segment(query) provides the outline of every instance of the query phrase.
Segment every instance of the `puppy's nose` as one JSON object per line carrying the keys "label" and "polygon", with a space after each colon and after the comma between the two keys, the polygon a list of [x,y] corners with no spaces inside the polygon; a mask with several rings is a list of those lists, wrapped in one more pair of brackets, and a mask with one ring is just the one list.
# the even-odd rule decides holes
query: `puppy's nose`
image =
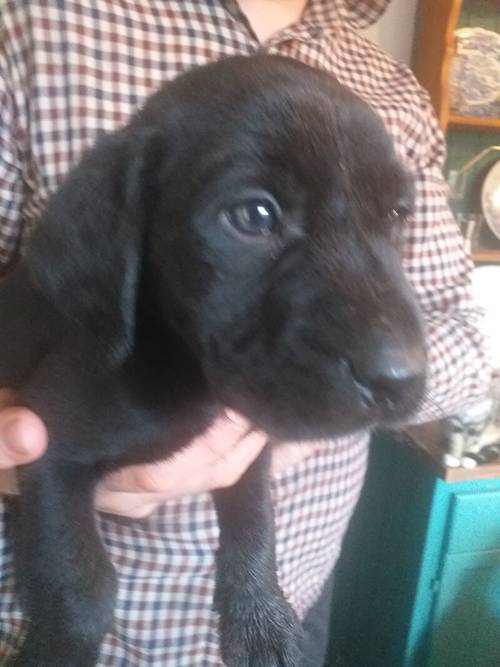
{"label": "puppy's nose", "polygon": [[423,347],[419,345],[403,346],[393,342],[387,342],[373,348],[368,348],[350,361],[351,372],[360,394],[361,399],[368,408],[377,405],[383,408],[394,409],[421,386],[425,375],[426,357]]}

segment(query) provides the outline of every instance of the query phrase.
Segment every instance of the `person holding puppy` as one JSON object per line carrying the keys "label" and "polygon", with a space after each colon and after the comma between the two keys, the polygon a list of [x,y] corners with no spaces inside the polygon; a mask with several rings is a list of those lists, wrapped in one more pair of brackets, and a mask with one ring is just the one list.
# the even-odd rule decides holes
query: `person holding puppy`
{"label": "person holding puppy", "polygon": [[[471,266],[446,203],[446,189],[441,175],[443,140],[427,98],[410,73],[355,31],[380,16],[388,0],[206,0],[182,0],[113,2],[33,0],[30,4],[6,0],[0,20],[0,272],[5,274],[15,262],[47,200],[69,169],[100,133],[121,126],[159,84],[194,66],[232,54],[251,54],[260,49],[293,57],[328,71],[370,103],[383,117],[402,159],[415,176],[417,195],[416,213],[405,229],[405,267],[419,299],[427,325],[430,365],[427,399],[417,419],[424,421],[449,413],[481,393],[488,376],[488,366],[467,287]],[[214,554],[217,544],[217,525],[209,491],[234,484],[266,444],[266,434],[257,431],[241,416],[229,412],[177,457],[159,464],[129,467],[107,478],[99,488],[96,499],[102,536],[118,570],[121,586],[114,627],[102,646],[101,662],[107,665],[220,666],[215,616],[212,612]],[[362,484],[366,462],[368,434],[357,434],[331,442],[283,445],[273,453],[278,558],[282,588],[302,620],[305,629],[304,666],[320,667],[325,653],[331,575]],[[5,661],[17,642],[20,614],[9,573],[11,553],[3,522],[16,489],[14,467],[38,459],[47,447],[47,433],[39,417],[16,405],[16,397],[9,388],[0,389],[0,479],[4,496],[0,516],[0,620],[0,663]]]}

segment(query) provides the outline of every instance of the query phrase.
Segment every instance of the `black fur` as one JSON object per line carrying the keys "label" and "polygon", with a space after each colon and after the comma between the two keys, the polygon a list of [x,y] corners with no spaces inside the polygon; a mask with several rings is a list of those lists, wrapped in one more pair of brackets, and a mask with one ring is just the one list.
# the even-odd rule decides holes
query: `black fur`
{"label": "black fur", "polygon": [[[410,180],[398,162],[380,119],[362,102],[326,74],[280,56],[235,57],[189,72],[154,95],[126,128],[100,141],[83,159],[50,202],[24,258],[0,285],[0,385],[16,388],[22,402],[42,416],[49,428],[49,449],[41,460],[20,470],[21,497],[13,526],[18,584],[30,623],[27,639],[14,664],[25,667],[88,667],[95,664],[102,638],[112,622],[116,584],[113,570],[96,533],[92,512],[94,486],[103,473],[125,464],[155,460],[180,448],[205,429],[225,404],[241,412],[276,439],[296,440],[334,436],[402,419],[417,407],[424,386],[425,352],[420,315],[399,263],[398,234],[413,202]],[[220,618],[222,656],[229,667],[295,667],[298,663],[298,622],[277,585],[272,511],[267,478],[269,452],[265,452],[234,487],[213,493],[221,529],[215,602]]]}

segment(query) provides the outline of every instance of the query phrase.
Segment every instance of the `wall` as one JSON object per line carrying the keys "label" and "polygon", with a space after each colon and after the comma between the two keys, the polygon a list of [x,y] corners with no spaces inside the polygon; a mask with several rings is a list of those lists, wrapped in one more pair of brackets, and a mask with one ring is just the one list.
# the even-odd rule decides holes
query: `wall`
{"label": "wall", "polygon": [[365,31],[365,33],[369,38],[398,59],[409,65],[411,58],[416,9],[417,11],[418,0],[392,0],[388,9],[379,22]]}

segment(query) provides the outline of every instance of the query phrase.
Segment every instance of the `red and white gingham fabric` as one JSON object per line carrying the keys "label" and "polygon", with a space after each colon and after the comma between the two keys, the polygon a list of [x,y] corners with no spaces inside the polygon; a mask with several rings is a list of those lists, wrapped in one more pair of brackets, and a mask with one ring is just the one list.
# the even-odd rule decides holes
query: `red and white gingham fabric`
{"label": "red and white gingham fabric", "polygon": [[[0,272],[6,272],[19,253],[50,193],[99,133],[122,125],[150,92],[186,69],[232,54],[252,54],[260,47],[233,0],[5,0],[0,14]],[[446,190],[440,171],[443,159],[443,140],[426,97],[409,72],[355,32],[355,27],[369,24],[384,10],[388,0],[310,0],[301,21],[275,36],[264,48],[330,71],[370,103],[383,116],[399,152],[416,178],[418,201],[415,217],[406,227],[405,267],[421,302],[428,329],[431,368],[427,403],[418,419],[425,420],[453,411],[460,403],[482,392],[489,375],[475,311],[468,294],[470,265],[446,203]],[[120,590],[114,626],[102,648],[100,666],[221,667],[212,596],[217,525],[209,494],[168,502],[145,521],[130,522],[107,516],[99,517],[102,534],[119,573]],[[322,444],[306,461],[289,468],[274,480],[280,582],[290,600],[302,618],[316,599],[337,558],[343,535],[363,482],[368,438],[366,433]],[[10,543],[4,533],[5,502],[0,519],[0,664],[19,640],[22,617],[14,599]]]}

